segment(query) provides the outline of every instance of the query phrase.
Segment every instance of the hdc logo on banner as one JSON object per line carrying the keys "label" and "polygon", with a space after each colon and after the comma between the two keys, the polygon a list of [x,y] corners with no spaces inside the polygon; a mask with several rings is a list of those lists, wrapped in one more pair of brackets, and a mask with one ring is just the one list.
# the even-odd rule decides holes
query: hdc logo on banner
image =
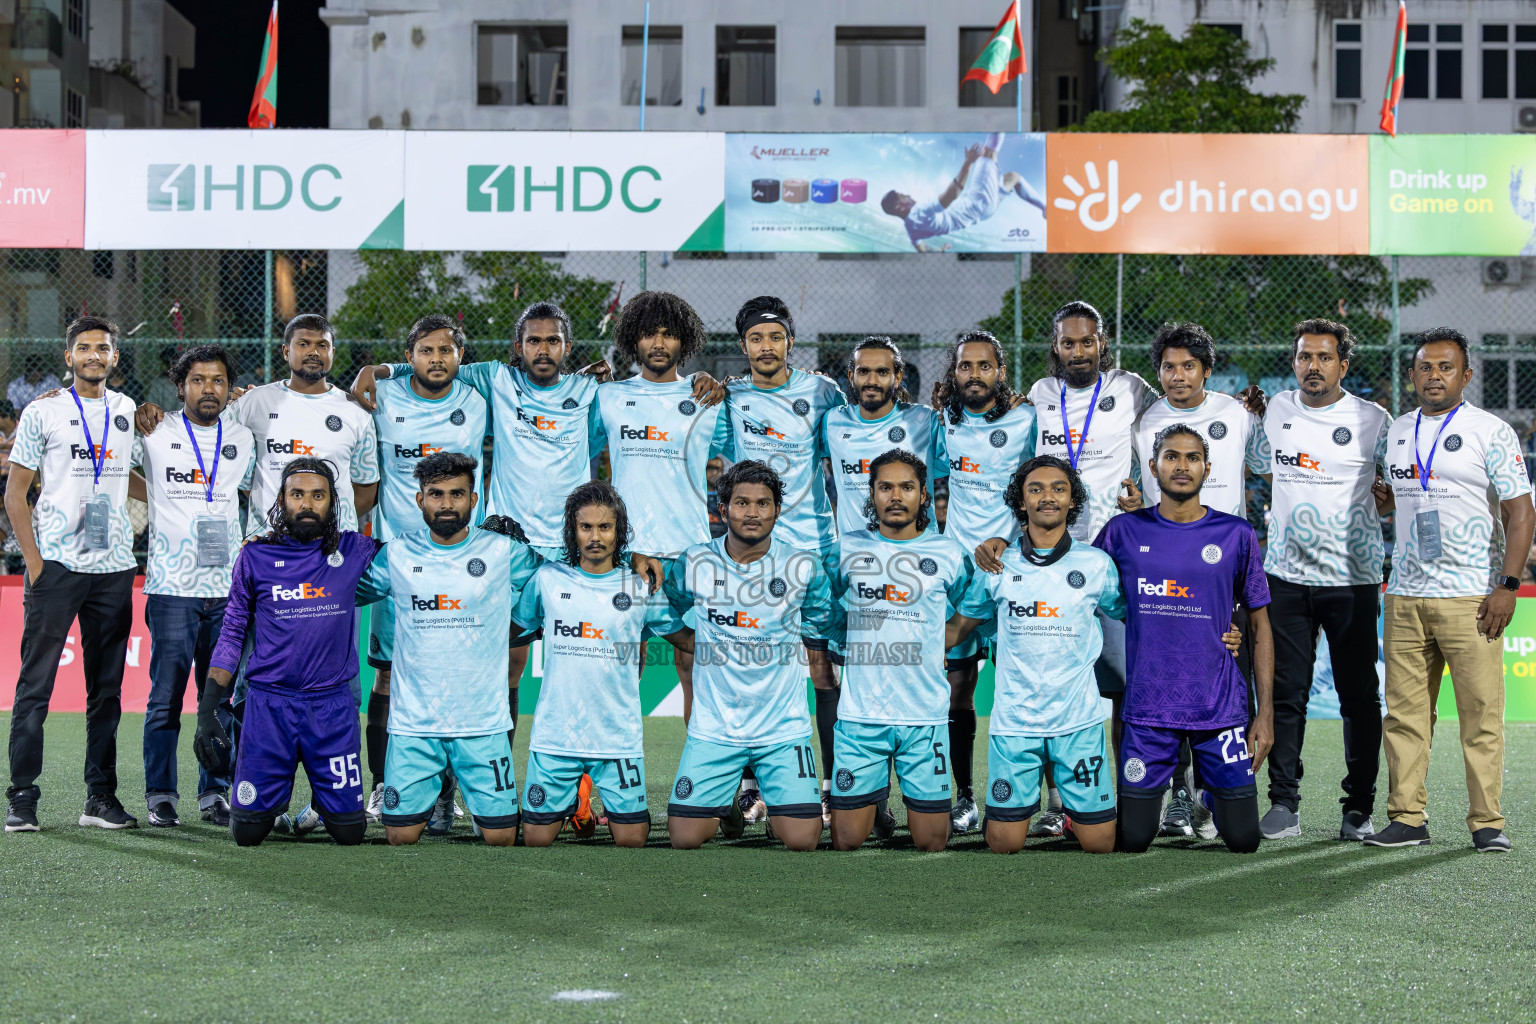
{"label": "hdc logo on banner", "polygon": [[[151,212],[186,211],[198,210],[199,180],[201,184],[202,210],[212,210],[215,194],[229,193],[236,210],[270,211],[284,209],[294,196],[294,175],[283,166],[271,164],[251,164],[248,186],[246,165],[221,168],[208,164],[151,164],[148,169],[147,207]],[[335,209],[342,200],[338,187],[342,173],[330,164],[316,164],[303,170],[299,178],[299,196],[310,210],[323,213]],[[325,190],[311,188],[317,174],[325,182]],[[216,180],[222,174],[232,175],[229,180]]]}
{"label": "hdc logo on banner", "polygon": [[31,130],[0,130],[0,247],[79,248],[84,244],[86,153],[85,132],[77,130]]}

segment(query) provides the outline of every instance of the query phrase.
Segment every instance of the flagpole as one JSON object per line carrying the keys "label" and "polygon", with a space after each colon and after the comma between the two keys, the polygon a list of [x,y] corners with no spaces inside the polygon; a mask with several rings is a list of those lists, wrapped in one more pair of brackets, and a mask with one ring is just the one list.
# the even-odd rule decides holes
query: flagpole
{"label": "flagpole", "polygon": [[[1023,90],[1021,76],[1016,76],[1014,82],[1016,89],[1016,132],[1020,133],[1024,132],[1023,121]],[[1014,18],[1017,29],[1021,34],[1022,24],[1019,0],[1014,1]]]}
{"label": "flagpole", "polygon": [[639,125],[639,130],[644,132],[646,116],[648,61],[648,40],[650,16],[650,1],[645,2],[642,35],[642,72],[639,102],[640,106]]}

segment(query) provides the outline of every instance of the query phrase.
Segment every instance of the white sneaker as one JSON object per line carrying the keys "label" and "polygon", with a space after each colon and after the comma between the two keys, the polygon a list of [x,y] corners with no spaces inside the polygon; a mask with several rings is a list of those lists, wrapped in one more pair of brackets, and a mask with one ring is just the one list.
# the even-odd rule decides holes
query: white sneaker
{"label": "white sneaker", "polygon": [[738,802],[742,811],[744,822],[750,824],[766,820],[768,812],[759,790],[741,790],[738,795]]}
{"label": "white sneaker", "polygon": [[312,805],[307,805],[293,820],[293,831],[296,836],[306,835],[322,827],[324,823],[322,818]]}
{"label": "white sneaker", "polygon": [[1062,812],[1046,811],[1036,816],[1029,827],[1027,834],[1030,838],[1041,837],[1059,837],[1063,835],[1065,830],[1065,817]]}
{"label": "white sneaker", "polygon": [[426,827],[428,833],[435,836],[444,836],[451,833],[454,822],[454,803],[451,797],[440,797],[435,803],[430,817]]}
{"label": "white sneaker", "polygon": [[382,818],[384,784],[380,783],[375,785],[366,806],[365,813],[368,821],[374,823],[380,822]]}

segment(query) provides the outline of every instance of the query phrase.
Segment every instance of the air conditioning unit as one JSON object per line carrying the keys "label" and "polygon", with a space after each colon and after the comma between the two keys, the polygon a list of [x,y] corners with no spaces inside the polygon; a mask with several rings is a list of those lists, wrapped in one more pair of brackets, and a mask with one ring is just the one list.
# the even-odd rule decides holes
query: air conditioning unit
{"label": "air conditioning unit", "polygon": [[1519,258],[1488,258],[1482,260],[1481,269],[1482,284],[1487,285],[1520,285],[1522,274],[1522,266]]}
{"label": "air conditioning unit", "polygon": [[1536,132],[1536,105],[1526,105],[1515,108],[1515,125],[1514,130],[1518,132]]}

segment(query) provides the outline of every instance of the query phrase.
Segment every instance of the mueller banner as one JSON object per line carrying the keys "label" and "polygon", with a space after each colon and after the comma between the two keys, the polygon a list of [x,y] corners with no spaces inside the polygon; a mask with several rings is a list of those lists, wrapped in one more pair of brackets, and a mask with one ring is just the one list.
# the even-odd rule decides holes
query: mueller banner
{"label": "mueller banner", "polygon": [[0,247],[39,248],[81,248],[84,244],[86,156],[85,132],[81,130],[0,130]]}
{"label": "mueller banner", "polygon": [[1536,255],[1536,137],[1521,135],[1492,135],[1371,137],[1371,252],[1405,255],[1452,254],[1498,256]]}
{"label": "mueller banner", "polygon": [[1338,135],[1110,134],[1062,133],[1048,136],[1049,252],[1272,254],[1360,254],[1368,252],[1367,137]]}
{"label": "mueller banner", "polygon": [[92,249],[342,248],[402,248],[404,210],[403,133],[378,131],[220,130],[87,130],[85,246]]}
{"label": "mueller banner", "polygon": [[1046,137],[1042,134],[966,133],[919,134],[750,134],[727,135],[725,163],[725,247],[728,251],[897,252],[1013,252],[1046,250],[1045,164]]}
{"label": "mueller banner", "polygon": [[405,133],[405,247],[426,250],[720,250],[722,241],[723,133],[550,132],[439,132]]}

